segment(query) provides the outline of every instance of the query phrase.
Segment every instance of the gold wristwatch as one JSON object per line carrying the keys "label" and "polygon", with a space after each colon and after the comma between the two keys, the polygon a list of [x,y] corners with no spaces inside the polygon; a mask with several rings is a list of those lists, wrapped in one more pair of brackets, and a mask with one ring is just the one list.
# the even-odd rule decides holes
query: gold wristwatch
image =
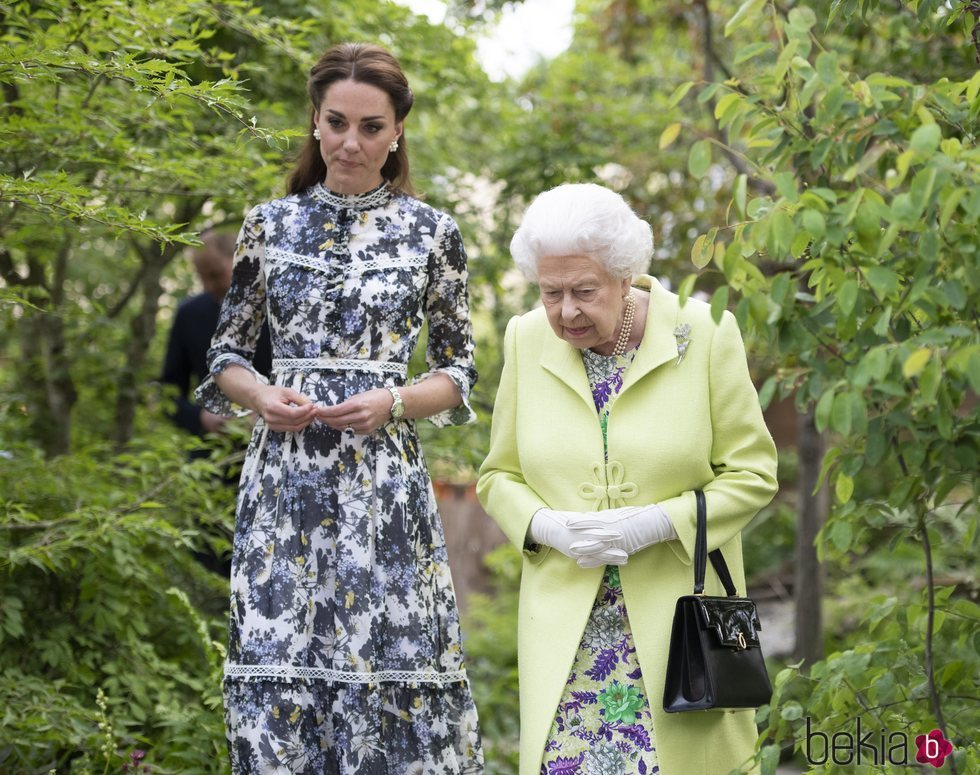
{"label": "gold wristwatch", "polygon": [[405,406],[402,398],[397,388],[391,387],[387,387],[393,398],[393,403],[390,412],[392,418],[397,420],[403,416],[405,411]]}

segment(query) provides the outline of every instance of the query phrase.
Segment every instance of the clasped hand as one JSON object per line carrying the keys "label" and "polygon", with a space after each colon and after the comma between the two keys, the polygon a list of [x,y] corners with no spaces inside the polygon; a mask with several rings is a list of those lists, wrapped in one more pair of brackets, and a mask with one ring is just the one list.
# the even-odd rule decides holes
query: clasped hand
{"label": "clasped hand", "polygon": [[299,432],[316,420],[324,423],[338,431],[348,430],[358,434],[370,434],[389,421],[393,397],[387,389],[379,388],[357,394],[338,404],[331,406],[318,406],[308,397],[290,388],[277,386],[263,386],[254,402],[255,411],[265,420],[269,429],[273,431]]}
{"label": "clasped hand", "polygon": [[670,520],[658,504],[650,504],[645,506],[625,507],[598,512],[570,512],[541,508],[534,514],[528,533],[534,542],[553,547],[575,560],[580,567],[589,568],[608,564],[623,565],[632,554],[653,544],[678,537]]}

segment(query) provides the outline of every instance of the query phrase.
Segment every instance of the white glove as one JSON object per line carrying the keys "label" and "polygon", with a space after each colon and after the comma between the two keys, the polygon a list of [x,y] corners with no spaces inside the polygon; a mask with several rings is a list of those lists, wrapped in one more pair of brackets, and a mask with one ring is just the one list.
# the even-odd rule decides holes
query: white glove
{"label": "white glove", "polygon": [[[579,512],[558,511],[542,507],[533,516],[528,531],[528,537],[532,542],[549,546],[576,560],[581,567],[595,567],[607,564],[623,564],[627,557],[626,553],[619,549],[612,548],[613,542],[622,541],[623,537],[616,529],[597,520],[590,520],[590,524],[580,524],[582,516],[590,516]],[[580,522],[576,526],[572,526],[573,520]]]}
{"label": "white glove", "polygon": [[644,506],[629,506],[597,512],[582,513],[569,522],[568,527],[570,531],[607,529],[619,537],[611,540],[608,551],[618,550],[629,556],[646,547],[678,537],[670,518],[658,504],[651,504]]}

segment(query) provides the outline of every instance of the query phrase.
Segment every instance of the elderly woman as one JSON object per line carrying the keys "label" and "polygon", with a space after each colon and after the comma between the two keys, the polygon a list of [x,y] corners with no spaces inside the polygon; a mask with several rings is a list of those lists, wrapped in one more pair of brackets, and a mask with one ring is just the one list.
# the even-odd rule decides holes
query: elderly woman
{"label": "elderly woman", "polygon": [[[539,286],[542,307],[510,320],[505,336],[505,361],[493,417],[490,449],[477,485],[481,502],[524,556],[519,617],[521,773],[666,773],[670,775],[723,775],[751,757],[756,736],[752,709],[665,715],[662,704],[669,637],[675,599],[691,592],[696,519],[695,489],[704,490],[707,503],[709,551],[721,547],[737,585],[744,589],[740,531],[776,491],[776,452],[764,422],[735,319],[727,311],[716,325],[706,304],[692,300],[684,304],[645,272],[652,254],[652,231],[617,194],[597,185],[573,183],[540,194],[529,208],[510,246],[518,267]],[[707,594],[724,594],[719,581],[709,574]]]}

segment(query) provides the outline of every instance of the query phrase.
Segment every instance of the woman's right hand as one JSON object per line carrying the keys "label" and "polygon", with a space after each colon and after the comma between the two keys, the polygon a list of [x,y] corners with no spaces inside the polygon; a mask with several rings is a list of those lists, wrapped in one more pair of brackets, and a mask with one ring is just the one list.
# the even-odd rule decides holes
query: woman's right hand
{"label": "woman's right hand", "polygon": [[254,409],[265,421],[269,430],[295,432],[303,430],[316,418],[316,406],[308,397],[290,388],[274,386],[262,386],[257,392],[252,403]]}

